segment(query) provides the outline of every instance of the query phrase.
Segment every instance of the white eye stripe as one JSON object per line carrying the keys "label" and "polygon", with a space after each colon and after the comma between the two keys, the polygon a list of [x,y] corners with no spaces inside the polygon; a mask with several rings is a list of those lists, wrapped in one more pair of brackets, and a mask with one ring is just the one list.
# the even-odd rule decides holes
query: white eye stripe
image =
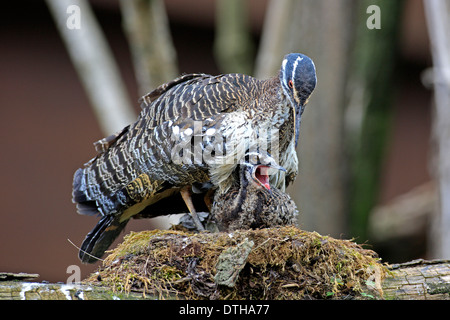
{"label": "white eye stripe", "polygon": [[[291,78],[294,83],[295,76],[294,78],[295,75],[295,72],[299,62],[303,60],[303,59],[304,58],[299,56],[295,61],[293,65],[292,73]],[[294,87],[295,89],[295,84]]]}
{"label": "white eye stripe", "polygon": [[301,103],[300,102],[297,96],[297,92],[295,82],[295,75],[296,69],[299,63],[299,62],[303,60],[303,59],[304,58],[299,56],[295,61],[293,66],[291,78],[293,82],[293,86],[292,87],[293,91],[293,95],[294,99],[297,103]]}
{"label": "white eye stripe", "polygon": [[282,62],[282,68],[284,71],[287,63],[287,59],[284,59]]}
{"label": "white eye stripe", "polygon": [[287,75],[285,71],[286,71],[286,67],[288,60],[289,59],[284,59],[282,62],[282,69],[284,74],[285,84],[288,88],[289,86],[289,80],[292,80],[294,92],[295,92],[295,75],[297,67],[299,63],[299,62],[303,60],[303,57],[299,56],[300,57],[297,57],[293,64],[291,76],[290,79]]}

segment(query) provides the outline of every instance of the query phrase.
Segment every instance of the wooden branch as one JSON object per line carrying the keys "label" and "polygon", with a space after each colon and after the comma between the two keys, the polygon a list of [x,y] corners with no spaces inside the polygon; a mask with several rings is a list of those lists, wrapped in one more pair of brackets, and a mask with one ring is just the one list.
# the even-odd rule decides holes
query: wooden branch
{"label": "wooden branch", "polygon": [[99,287],[88,285],[76,284],[44,283],[16,281],[5,281],[0,283],[0,300],[131,300],[154,299],[159,298],[147,294],[145,298],[141,293],[134,292],[126,293],[114,292],[110,289],[105,287]]}
{"label": "wooden branch", "polygon": [[176,61],[176,53],[172,42],[167,15],[165,9],[164,4],[162,0],[120,0],[122,14],[124,21],[124,28],[126,32],[132,53],[136,76],[138,81],[139,91],[142,95],[150,91],[157,86],[172,79],[177,76],[178,72]]}
{"label": "wooden branch", "polygon": [[[71,59],[89,98],[103,133],[108,136],[121,129],[136,119],[134,111],[118,69],[101,29],[96,20],[88,1],[84,0],[46,0],[49,8],[56,23],[59,32],[65,44]],[[70,14],[79,14],[79,26],[70,29],[67,24]],[[72,13],[68,11],[71,7],[80,9]]]}

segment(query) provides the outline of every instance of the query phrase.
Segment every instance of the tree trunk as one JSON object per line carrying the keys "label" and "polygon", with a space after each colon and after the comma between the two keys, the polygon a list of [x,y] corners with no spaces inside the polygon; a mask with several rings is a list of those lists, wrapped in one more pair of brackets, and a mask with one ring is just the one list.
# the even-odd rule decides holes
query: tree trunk
{"label": "tree trunk", "polygon": [[271,0],[268,4],[262,32],[260,45],[256,59],[255,72],[255,77],[261,79],[269,78],[275,75],[280,68],[280,63],[284,55],[287,54],[286,49],[287,38],[286,30],[289,30],[291,23],[289,19],[293,8],[293,0]]}
{"label": "tree trunk", "polygon": [[256,67],[256,77],[263,78],[274,75],[280,67],[279,63],[285,54],[291,52],[302,52],[310,56],[316,63],[318,83],[303,116],[298,149],[299,159],[299,174],[293,186],[288,190],[299,205],[301,213],[300,222],[303,228],[333,235],[348,234],[362,239],[366,237],[368,215],[377,197],[379,172],[389,120],[389,105],[395,54],[395,45],[400,9],[403,2],[377,1],[381,12],[379,29],[369,29],[366,24],[370,16],[366,11],[372,3],[368,1],[341,0],[337,1],[282,0],[270,2],[264,26]]}
{"label": "tree trunk", "polygon": [[300,1],[284,0],[270,1],[257,60],[256,77],[263,78],[274,75],[279,71],[284,54],[292,52],[301,52],[311,57],[315,61],[318,83],[302,117],[298,150],[299,162],[299,174],[294,184],[288,190],[300,209],[300,224],[302,228],[336,236],[348,233],[347,208],[348,198],[347,194],[346,161],[344,149],[344,107],[349,58],[355,25],[353,16],[357,3],[350,0],[328,1],[304,0]]}
{"label": "tree trunk", "polygon": [[172,42],[172,38],[170,34],[169,25],[163,0],[125,0],[120,2],[124,21],[124,26],[131,49],[140,94],[145,94],[161,84],[171,80],[177,76],[178,72],[178,68],[176,62],[176,53]]}
{"label": "tree trunk", "polygon": [[440,258],[450,258],[450,150],[450,4],[446,1],[425,0],[424,4],[431,44],[433,63],[435,112],[433,122],[433,132],[436,149],[435,161],[436,166],[435,171],[436,179],[438,183],[439,207],[434,223],[434,230],[431,231],[435,236],[434,242],[433,255]]}
{"label": "tree trunk", "polygon": [[252,74],[253,47],[249,27],[247,24],[248,18],[247,2],[239,0],[218,0],[216,3],[216,23],[215,34],[214,51],[221,73],[235,73]]}
{"label": "tree trunk", "polygon": [[390,126],[392,98],[395,88],[395,76],[396,46],[402,5],[402,1],[383,0],[375,2],[380,9],[379,24],[380,29],[369,29],[366,25],[371,16],[365,12],[374,1],[366,0],[358,2],[358,21],[356,25],[356,35],[353,52],[349,57],[349,76],[347,88],[347,101],[345,109],[345,150],[348,154],[350,235],[362,241],[367,240],[367,229],[369,214],[377,201],[381,168],[385,147]]}

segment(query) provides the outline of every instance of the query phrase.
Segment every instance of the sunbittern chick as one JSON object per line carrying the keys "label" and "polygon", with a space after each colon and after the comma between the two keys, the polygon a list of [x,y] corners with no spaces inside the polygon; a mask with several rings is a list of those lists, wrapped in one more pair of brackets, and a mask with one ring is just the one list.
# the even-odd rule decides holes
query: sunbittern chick
{"label": "sunbittern chick", "polygon": [[240,164],[235,173],[235,177],[233,185],[227,192],[221,193],[216,193],[211,213],[220,231],[228,232],[239,229],[249,229],[264,228],[287,225],[292,225],[296,223],[297,208],[294,202],[287,193],[275,188],[271,188],[269,182],[269,170],[285,170],[279,166],[271,156],[255,152],[247,154],[246,161]]}

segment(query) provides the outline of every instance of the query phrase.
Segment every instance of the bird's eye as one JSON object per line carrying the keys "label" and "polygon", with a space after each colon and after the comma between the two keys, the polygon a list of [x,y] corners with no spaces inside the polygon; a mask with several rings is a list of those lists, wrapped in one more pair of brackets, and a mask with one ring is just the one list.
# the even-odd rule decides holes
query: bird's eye
{"label": "bird's eye", "polygon": [[248,162],[253,165],[257,164],[258,163],[258,159],[257,155],[253,154],[249,154],[251,155],[248,155]]}
{"label": "bird's eye", "polygon": [[292,90],[293,86],[293,81],[291,80],[288,81],[288,85]]}

